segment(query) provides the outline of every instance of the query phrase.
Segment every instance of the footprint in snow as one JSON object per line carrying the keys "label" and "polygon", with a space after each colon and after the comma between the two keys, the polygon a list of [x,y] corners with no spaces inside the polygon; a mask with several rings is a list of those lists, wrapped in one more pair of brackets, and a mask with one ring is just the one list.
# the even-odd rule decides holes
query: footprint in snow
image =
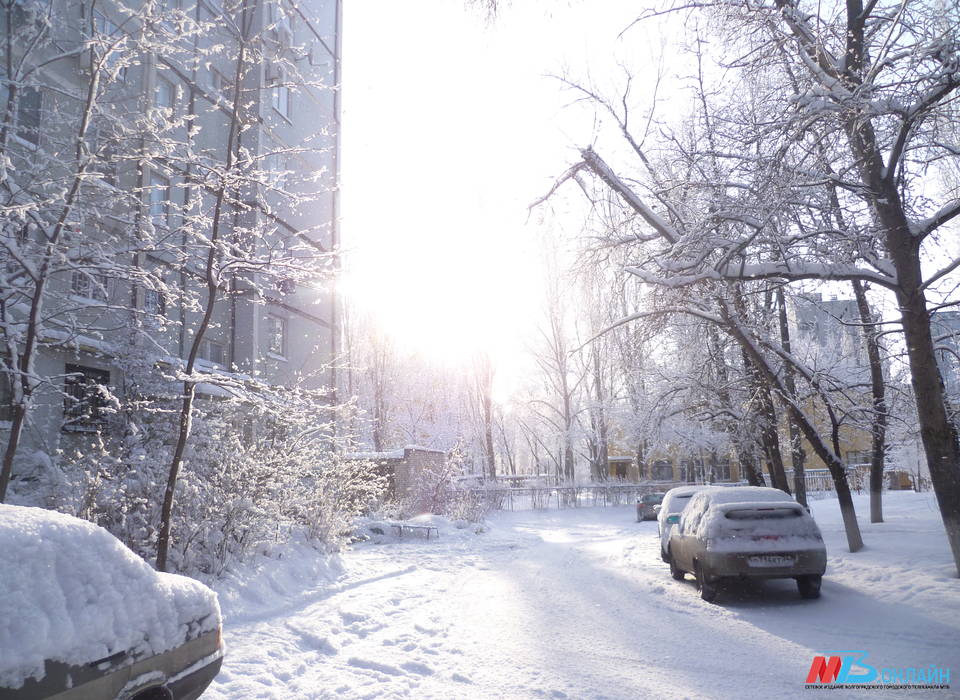
{"label": "footprint in snow", "polygon": [[409,672],[421,675],[433,675],[434,671],[426,665],[415,661],[409,661],[401,664],[401,667]]}
{"label": "footprint in snow", "polygon": [[305,650],[310,649],[317,651],[329,656],[336,655],[339,651],[339,646],[327,637],[315,634],[307,630],[301,629],[288,624],[288,628],[300,638],[300,648]]}
{"label": "footprint in snow", "polygon": [[340,615],[345,624],[351,624],[355,622],[362,621],[368,619],[368,616],[365,615],[341,610]]}
{"label": "footprint in snow", "polygon": [[348,665],[358,669],[370,670],[385,674],[398,676],[404,674],[401,669],[394,666],[377,662],[372,660],[364,659],[357,657],[352,657],[348,659]]}

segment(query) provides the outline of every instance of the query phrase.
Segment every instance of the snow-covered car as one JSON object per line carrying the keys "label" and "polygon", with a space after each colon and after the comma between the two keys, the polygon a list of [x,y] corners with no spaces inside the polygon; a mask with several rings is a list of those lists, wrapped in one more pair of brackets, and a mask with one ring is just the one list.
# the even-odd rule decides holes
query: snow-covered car
{"label": "snow-covered car", "polygon": [[43,509],[0,504],[0,700],[32,700],[44,698],[63,700],[192,700],[199,697],[220,670],[223,655],[220,608],[214,591],[188,577],[157,572],[103,528],[77,518]]}
{"label": "snow-covered car", "polygon": [[661,492],[655,493],[648,493],[638,498],[636,505],[636,510],[637,522],[648,520],[656,519],[657,515],[657,511],[656,507],[662,503],[665,494]]}
{"label": "snow-covered car", "polygon": [[661,542],[661,557],[663,561],[668,562],[667,548],[671,531],[678,521],[680,514],[694,494],[713,487],[702,485],[697,486],[683,486],[673,488],[667,491],[660,505],[657,516],[658,524],[658,532]]}
{"label": "snow-covered car", "polygon": [[814,598],[819,596],[822,577],[826,567],[826,552],[819,528],[808,511],[781,490],[764,487],[737,487],[706,490],[693,495],[670,534],[668,551],[671,573],[675,579],[682,580],[687,572],[694,574],[702,598],[710,602],[716,598],[718,580],[725,577],[777,578],[795,578],[801,597]]}

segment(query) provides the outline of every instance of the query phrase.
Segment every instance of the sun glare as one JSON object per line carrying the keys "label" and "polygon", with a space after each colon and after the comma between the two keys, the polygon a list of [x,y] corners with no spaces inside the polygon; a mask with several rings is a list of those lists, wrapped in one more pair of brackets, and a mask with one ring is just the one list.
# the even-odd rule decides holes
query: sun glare
{"label": "sun glare", "polygon": [[397,239],[379,239],[347,252],[341,291],[355,313],[363,315],[391,339],[399,352],[418,354],[445,367],[466,368],[480,354],[488,355],[494,362],[499,396],[504,397],[523,372],[525,343],[539,303],[535,267],[525,264],[524,246],[515,238],[513,244],[494,236],[482,238],[474,232],[462,231],[442,239],[429,237],[403,243]]}

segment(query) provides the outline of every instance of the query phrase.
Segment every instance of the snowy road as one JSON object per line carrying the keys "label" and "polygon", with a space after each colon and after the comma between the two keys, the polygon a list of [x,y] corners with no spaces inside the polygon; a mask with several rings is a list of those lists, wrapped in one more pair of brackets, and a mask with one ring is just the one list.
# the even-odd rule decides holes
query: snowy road
{"label": "snowy road", "polygon": [[[937,666],[960,672],[960,583],[951,573],[946,542],[928,494],[896,493],[887,498],[887,524],[863,526],[868,549],[854,556],[844,551],[835,500],[813,505],[831,554],[821,600],[801,601],[791,580],[722,588],[719,606],[699,600],[692,581],[674,582],[657,554],[656,522],[634,523],[630,507],[499,514],[485,534],[447,527],[439,540],[362,545],[344,555],[340,575],[301,583],[310,567],[303,562],[281,560],[291,577],[269,580],[277,594],[264,595],[265,583],[259,581],[259,602],[250,600],[250,590],[225,598],[227,655],[223,671],[204,698],[744,698],[797,697],[816,651],[865,650],[876,667]],[[956,691],[895,691],[893,697],[948,697]],[[844,692],[843,697],[877,697],[873,691]]]}

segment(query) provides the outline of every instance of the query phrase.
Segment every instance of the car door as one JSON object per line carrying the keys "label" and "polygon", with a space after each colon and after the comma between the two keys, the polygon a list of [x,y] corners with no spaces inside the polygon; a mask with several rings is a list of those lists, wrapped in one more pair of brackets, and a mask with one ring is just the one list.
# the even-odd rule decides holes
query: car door
{"label": "car door", "polygon": [[689,528],[687,520],[681,515],[679,522],[671,526],[672,530],[670,536],[670,553],[676,563],[681,569],[688,570],[692,569],[687,552],[689,547]]}

